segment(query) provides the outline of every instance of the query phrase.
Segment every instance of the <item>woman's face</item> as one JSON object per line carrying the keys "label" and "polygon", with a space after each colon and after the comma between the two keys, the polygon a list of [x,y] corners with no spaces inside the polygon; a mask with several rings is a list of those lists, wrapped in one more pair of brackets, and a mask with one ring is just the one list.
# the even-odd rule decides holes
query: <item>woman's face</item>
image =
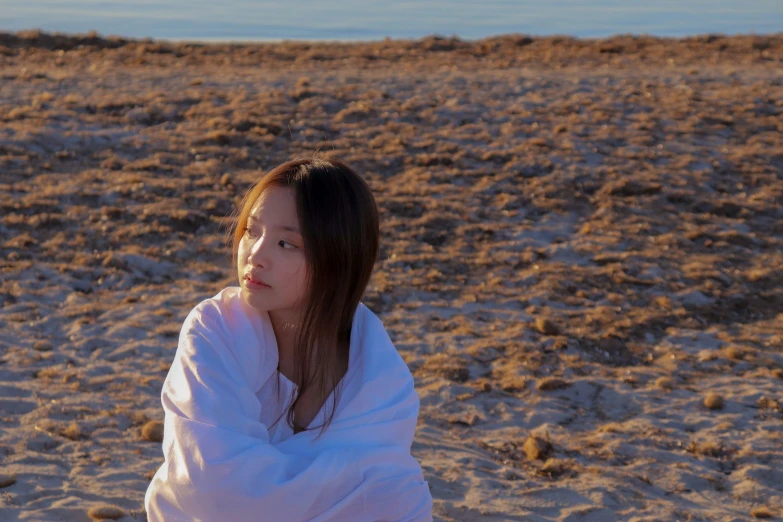
{"label": "woman's face", "polygon": [[297,324],[306,293],[306,264],[303,241],[299,229],[293,189],[271,185],[259,198],[254,205],[249,216],[246,229],[239,244],[237,269],[243,298],[248,305],[261,311],[266,311],[277,320]]}

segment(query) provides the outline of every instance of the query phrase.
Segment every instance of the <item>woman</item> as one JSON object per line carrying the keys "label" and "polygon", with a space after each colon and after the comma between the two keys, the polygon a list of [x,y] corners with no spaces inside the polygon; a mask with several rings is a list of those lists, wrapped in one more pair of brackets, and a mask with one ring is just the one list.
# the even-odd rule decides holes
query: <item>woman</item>
{"label": "woman", "polygon": [[301,159],[282,164],[260,179],[245,195],[233,228],[233,256],[240,287],[229,287],[197,305],[186,318],[180,334],[179,345],[161,394],[165,416],[163,446],[165,461],[154,476],[144,499],[149,521],[159,521],[368,521],[431,521],[432,499],[418,463],[410,454],[420,404],[410,373],[379,320],[360,300],[379,254],[379,223],[376,203],[367,183],[345,164],[335,160]]}

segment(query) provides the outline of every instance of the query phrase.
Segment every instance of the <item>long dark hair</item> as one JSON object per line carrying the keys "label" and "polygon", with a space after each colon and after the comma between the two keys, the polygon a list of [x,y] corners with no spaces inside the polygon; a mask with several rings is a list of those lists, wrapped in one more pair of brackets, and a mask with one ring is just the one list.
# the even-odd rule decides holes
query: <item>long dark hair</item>
{"label": "long dark hair", "polygon": [[[378,208],[372,192],[366,181],[346,164],[336,159],[312,157],[291,160],[271,170],[250,187],[237,207],[228,233],[232,236],[233,266],[236,275],[239,246],[251,209],[262,193],[271,186],[294,188],[298,220],[303,239],[308,278],[303,319],[295,339],[295,357],[299,391],[292,393],[287,413],[287,422],[296,433],[294,410],[304,392],[312,387],[317,387],[320,397],[327,397],[331,378],[348,365],[352,319],[369,281],[380,251]],[[322,435],[331,423],[339,400],[340,390],[335,388],[331,411],[318,436]]]}

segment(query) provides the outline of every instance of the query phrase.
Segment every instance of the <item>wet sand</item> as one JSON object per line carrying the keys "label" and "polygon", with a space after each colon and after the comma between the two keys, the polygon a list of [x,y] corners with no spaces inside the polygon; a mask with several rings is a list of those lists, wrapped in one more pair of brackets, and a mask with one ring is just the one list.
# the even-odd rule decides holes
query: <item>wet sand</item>
{"label": "wet sand", "polygon": [[509,36],[470,42],[447,38],[351,44],[192,45],[27,32],[0,35],[0,516],[4,520],[145,520],[142,496],[162,459],[160,389],[175,351],[181,322],[196,303],[235,283],[225,236],[226,215],[259,173],[297,154],[330,153],[352,164],[371,183],[382,213],[382,257],[363,301],[379,316],[415,376],[422,402],[414,452],[432,489],[436,521],[750,520],[783,517],[783,36],[705,36],[681,39],[624,36],[601,40]]}

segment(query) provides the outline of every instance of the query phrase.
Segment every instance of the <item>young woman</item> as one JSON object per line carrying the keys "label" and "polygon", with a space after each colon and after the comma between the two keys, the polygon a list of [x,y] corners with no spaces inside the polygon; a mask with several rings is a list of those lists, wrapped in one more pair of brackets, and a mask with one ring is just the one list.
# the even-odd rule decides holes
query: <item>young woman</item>
{"label": "young woman", "polygon": [[228,521],[317,522],[431,521],[432,499],[418,463],[410,454],[420,405],[411,374],[376,315],[360,302],[379,254],[379,223],[376,203],[368,184],[348,166],[336,160],[302,159],[284,163],[261,178],[245,195],[233,227],[233,256],[240,286],[229,287],[198,304],[187,317],[181,331],[176,354],[160,394],[165,415],[163,444],[164,462],[151,481],[145,499],[148,521]]}

